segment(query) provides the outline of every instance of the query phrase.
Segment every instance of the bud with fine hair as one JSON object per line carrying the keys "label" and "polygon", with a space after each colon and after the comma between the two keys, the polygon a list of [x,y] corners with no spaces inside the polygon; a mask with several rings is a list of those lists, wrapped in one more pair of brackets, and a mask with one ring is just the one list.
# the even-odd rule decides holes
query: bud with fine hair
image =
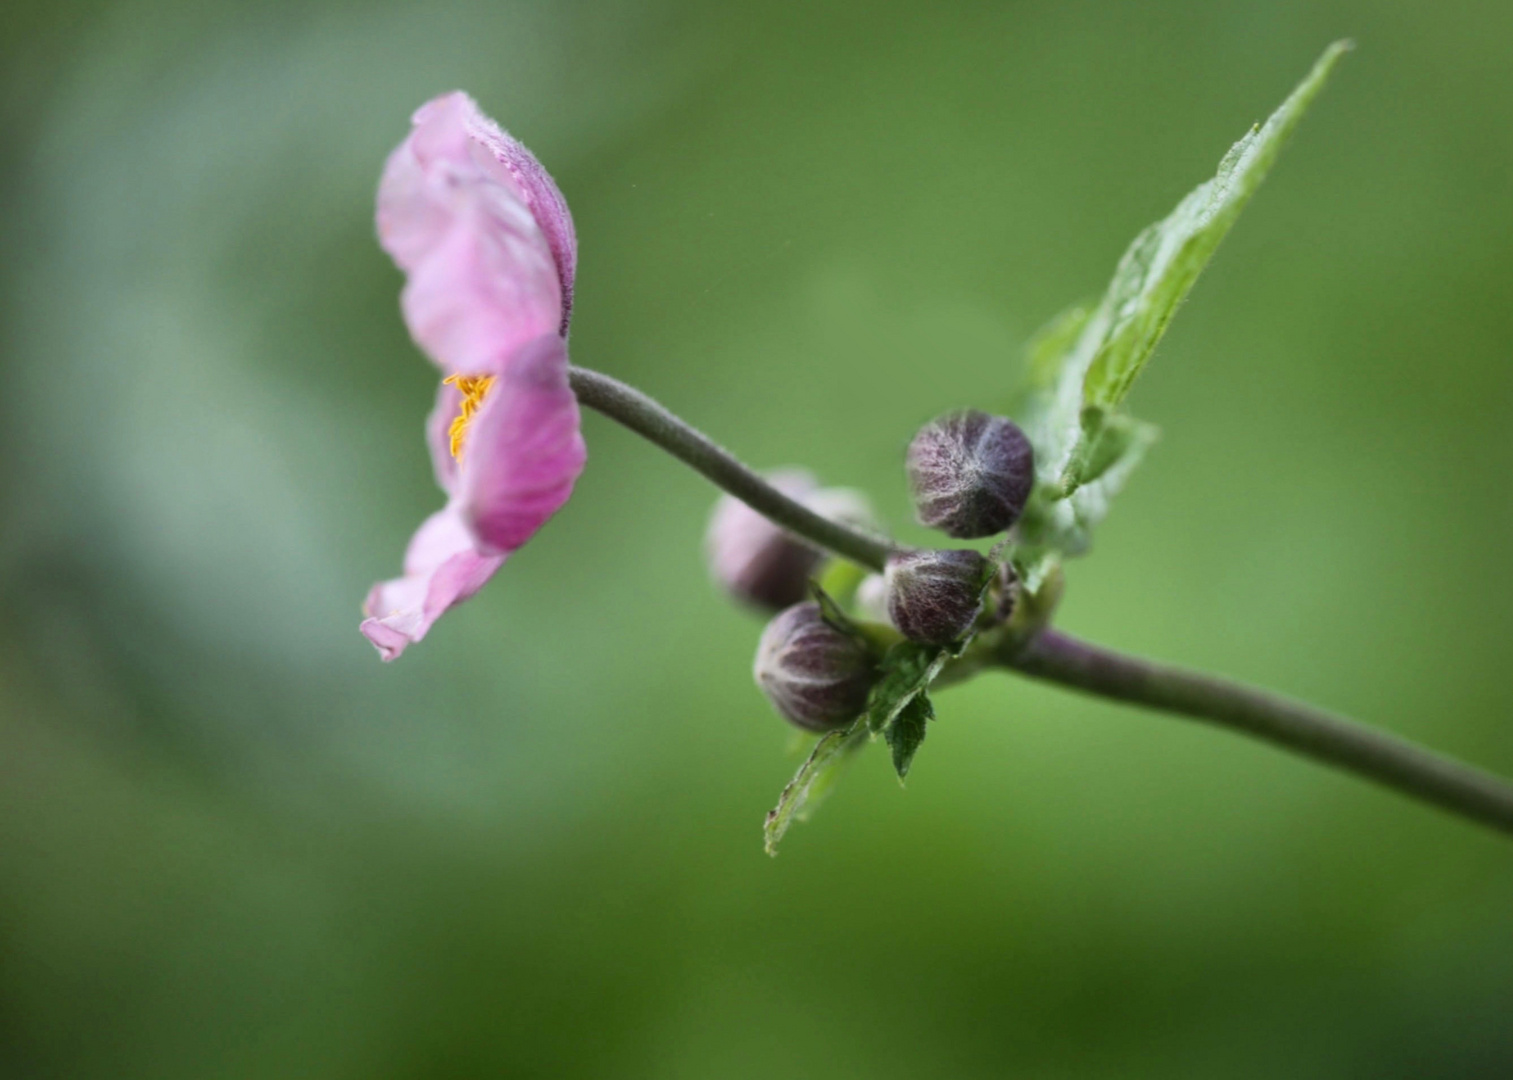
{"label": "bud with fine hair", "polygon": [[944,415],[919,430],[908,448],[906,464],[920,522],[958,539],[975,539],[1004,532],[1018,520],[1030,495],[1034,478],[1034,452],[1027,438],[1013,421],[974,410],[967,410]]}
{"label": "bud with fine hair", "polygon": [[982,611],[984,587],[989,577],[989,562],[974,550],[923,550],[897,553],[888,558],[885,573],[889,615],[894,626],[909,639],[929,644],[946,645],[960,640],[971,630]]}
{"label": "bud with fine hair", "polygon": [[[717,501],[706,535],[706,552],[712,578],[741,603],[774,613],[801,601],[808,595],[808,584],[824,560],[823,553],[775,524],[733,496],[725,495]],[[820,488],[814,476],[803,469],[780,469],[767,474],[766,479],[779,490],[822,516],[867,527],[874,518],[865,496],[851,489]]]}
{"label": "bud with fine hair", "polygon": [[753,668],[754,678],[777,712],[790,722],[811,732],[824,732],[845,726],[862,713],[878,673],[873,657],[863,644],[824,621],[818,605],[812,602],[793,605],[772,618],[761,636]]}

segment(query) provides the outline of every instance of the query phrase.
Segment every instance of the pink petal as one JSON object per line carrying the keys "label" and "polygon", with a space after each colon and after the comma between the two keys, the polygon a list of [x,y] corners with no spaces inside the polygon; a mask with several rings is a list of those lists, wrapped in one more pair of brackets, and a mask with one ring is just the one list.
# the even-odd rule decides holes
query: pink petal
{"label": "pink petal", "polygon": [[386,662],[397,658],[409,644],[421,640],[441,613],[475,594],[504,563],[504,556],[478,553],[469,530],[454,506],[450,505],[426,520],[414,535],[405,555],[404,576],[374,586],[364,605],[365,618],[360,628]]}
{"label": "pink petal", "polygon": [[503,183],[496,166],[502,165],[508,177],[524,192],[527,203],[546,238],[558,270],[563,301],[563,313],[559,332],[565,337],[570,319],[576,267],[577,244],[574,225],[565,198],[550,175],[528,149],[481,112],[470,97],[459,93],[468,106],[468,134],[476,140],[475,151],[474,158]]}
{"label": "pink petal", "polygon": [[471,422],[463,448],[456,498],[462,518],[472,530],[479,551],[501,556],[520,548],[568,500],[586,459],[577,401],[568,384],[566,343],[554,333],[539,338],[511,358]]}
{"label": "pink petal", "polygon": [[576,253],[571,221],[559,191],[533,156],[480,113],[467,95],[456,92],[436,99],[416,111],[412,133],[389,158],[378,194],[378,229],[381,243],[409,277],[401,299],[406,321],[416,342],[448,372],[478,374],[493,372],[521,345],[547,332],[565,332]]}

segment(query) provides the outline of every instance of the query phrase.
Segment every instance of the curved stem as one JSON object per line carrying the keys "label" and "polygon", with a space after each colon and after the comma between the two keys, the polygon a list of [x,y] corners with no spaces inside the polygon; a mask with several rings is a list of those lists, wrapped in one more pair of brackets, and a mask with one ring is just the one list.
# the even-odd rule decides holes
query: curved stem
{"label": "curved stem", "polygon": [[727,492],[776,523],[811,542],[873,570],[881,571],[894,546],[884,539],[819,515],[781,492],[715,442],[645,394],[606,375],[578,367],[569,368],[569,382],[579,401],[631,429],[685,462]]}
{"label": "curved stem", "polygon": [[1236,683],[1124,655],[1046,629],[1017,654],[1001,662],[1028,675],[1098,695],[1189,716],[1243,732],[1348,771],[1508,833],[1513,833],[1513,785],[1491,774],[1434,753],[1405,740],[1288,699]]}

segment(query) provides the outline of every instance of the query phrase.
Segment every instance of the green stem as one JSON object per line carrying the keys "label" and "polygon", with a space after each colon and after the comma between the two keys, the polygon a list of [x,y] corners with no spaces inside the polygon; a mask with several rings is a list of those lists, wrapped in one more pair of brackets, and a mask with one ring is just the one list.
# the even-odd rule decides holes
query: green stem
{"label": "green stem", "polygon": [[720,487],[774,522],[821,547],[878,572],[894,548],[887,540],[818,514],[782,493],[727,451],[647,395],[608,376],[578,367],[569,368],[570,385],[581,403],[612,418],[682,460]]}
{"label": "green stem", "polygon": [[1200,719],[1265,740],[1509,833],[1513,833],[1513,785],[1493,775],[1435,753],[1407,741],[1307,705],[1240,684],[1114,652],[1047,629],[1003,664],[1028,675],[1101,696]]}
{"label": "green stem", "polygon": [[[1372,728],[1254,688],[1116,653],[1046,629],[1012,655],[978,656],[951,677],[966,677],[985,661],[1092,694],[1204,720],[1262,739],[1513,834],[1513,785],[1497,777]],[[575,367],[569,370],[570,383],[580,402],[607,415],[684,461],[724,490],[797,535],[861,565],[880,571],[894,546],[886,540],[819,515],[782,493],[720,446],[646,395],[605,375]]]}

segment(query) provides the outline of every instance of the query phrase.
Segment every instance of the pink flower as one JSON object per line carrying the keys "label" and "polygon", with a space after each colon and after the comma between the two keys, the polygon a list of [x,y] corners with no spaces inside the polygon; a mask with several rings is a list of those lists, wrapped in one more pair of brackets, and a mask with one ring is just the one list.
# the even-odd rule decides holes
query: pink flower
{"label": "pink flower", "polygon": [[528,151],[480,112],[470,96],[456,92],[431,100],[414,114],[412,132],[389,158],[379,187],[377,220],[380,242],[407,276],[400,304],[413,338],[444,373],[426,431],[437,479],[449,501],[418,528],[404,557],[404,576],[375,585],[365,603],[362,631],[388,661],[423,637],[440,614],[474,594],[568,499],[586,458],[577,402],[567,382],[567,341],[577,244],[566,202],[548,174]]}

